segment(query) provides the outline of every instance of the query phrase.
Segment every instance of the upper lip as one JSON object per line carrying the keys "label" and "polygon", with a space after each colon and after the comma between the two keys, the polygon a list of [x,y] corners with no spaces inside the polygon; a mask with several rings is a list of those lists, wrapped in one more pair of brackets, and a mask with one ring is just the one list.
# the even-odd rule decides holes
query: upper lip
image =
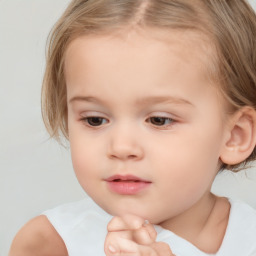
{"label": "upper lip", "polygon": [[113,181],[133,181],[142,182],[151,183],[150,181],[143,179],[133,175],[123,175],[118,174],[111,176],[108,178],[104,180],[109,182]]}

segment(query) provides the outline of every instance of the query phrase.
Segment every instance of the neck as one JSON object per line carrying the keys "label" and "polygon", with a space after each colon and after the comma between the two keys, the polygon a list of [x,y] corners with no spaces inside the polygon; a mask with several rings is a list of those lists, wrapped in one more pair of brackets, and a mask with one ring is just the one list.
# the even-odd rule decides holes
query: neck
{"label": "neck", "polygon": [[195,205],[183,213],[171,219],[165,221],[159,224],[164,228],[170,230],[179,236],[185,239],[207,253],[216,253],[221,245],[225,232],[227,226],[230,206],[226,199],[220,198],[217,197],[208,191]]}

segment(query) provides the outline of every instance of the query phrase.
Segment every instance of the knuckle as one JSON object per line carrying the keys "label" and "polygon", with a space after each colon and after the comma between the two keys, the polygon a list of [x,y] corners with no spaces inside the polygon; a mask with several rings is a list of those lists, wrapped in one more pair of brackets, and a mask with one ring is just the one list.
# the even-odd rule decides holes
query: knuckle
{"label": "knuckle", "polygon": [[130,214],[125,214],[123,217],[123,218],[125,222],[129,227],[133,229],[137,229],[141,227],[144,223],[144,220],[141,218],[137,216]]}
{"label": "knuckle", "polygon": [[147,228],[143,227],[139,229],[134,232],[133,237],[135,241],[136,242],[140,244],[145,245],[150,244],[154,242],[151,237],[149,232],[148,232]]}
{"label": "knuckle", "polygon": [[157,233],[153,225],[151,224],[147,224],[146,227],[150,236],[152,240],[155,240],[157,236]]}
{"label": "knuckle", "polygon": [[121,227],[122,227],[124,222],[123,221],[121,217],[117,216],[115,216],[115,218],[114,216],[108,224],[107,227],[108,232],[109,231],[115,231],[119,229]]}

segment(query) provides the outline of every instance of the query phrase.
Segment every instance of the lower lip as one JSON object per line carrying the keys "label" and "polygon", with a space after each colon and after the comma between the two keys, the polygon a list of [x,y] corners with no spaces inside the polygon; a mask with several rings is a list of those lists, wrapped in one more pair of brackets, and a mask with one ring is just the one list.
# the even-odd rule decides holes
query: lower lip
{"label": "lower lip", "polygon": [[112,181],[108,181],[107,183],[111,191],[112,191],[119,194],[126,195],[133,195],[137,194],[143,190],[150,186],[151,183],[149,182],[137,181],[138,182],[128,181],[117,181],[119,182]]}

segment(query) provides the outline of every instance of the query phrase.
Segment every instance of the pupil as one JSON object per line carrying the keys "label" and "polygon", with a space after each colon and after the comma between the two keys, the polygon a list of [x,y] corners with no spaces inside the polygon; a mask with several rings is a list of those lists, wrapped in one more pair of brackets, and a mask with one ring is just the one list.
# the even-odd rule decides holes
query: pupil
{"label": "pupil", "polygon": [[102,124],[102,118],[96,117],[90,117],[92,118],[88,118],[88,123],[93,126],[97,126]]}
{"label": "pupil", "polygon": [[151,122],[156,125],[164,125],[165,123],[165,118],[159,117],[153,117],[152,119],[151,117]]}

